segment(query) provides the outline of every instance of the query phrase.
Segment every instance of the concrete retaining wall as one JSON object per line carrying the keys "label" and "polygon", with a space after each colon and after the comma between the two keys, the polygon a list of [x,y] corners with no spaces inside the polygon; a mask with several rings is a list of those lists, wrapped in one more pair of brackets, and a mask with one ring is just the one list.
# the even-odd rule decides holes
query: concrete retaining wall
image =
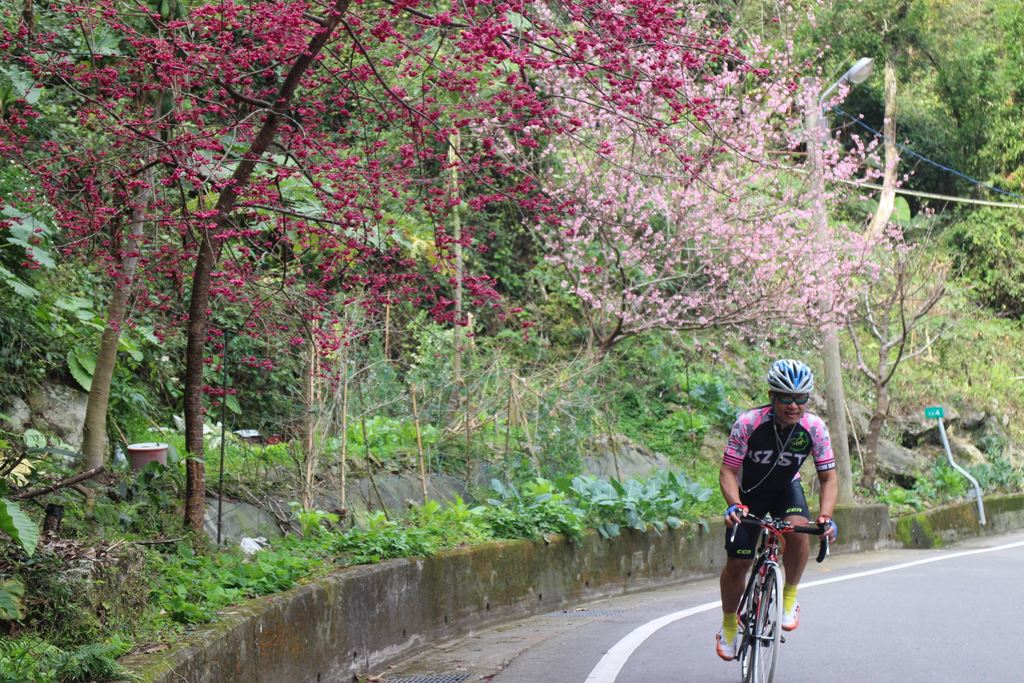
{"label": "concrete retaining wall", "polygon": [[[521,541],[487,543],[426,558],[403,559],[342,570],[304,586],[225,611],[217,624],[197,629],[164,653],[123,658],[122,662],[146,681],[187,683],[240,681],[275,683],[350,681],[354,673],[378,669],[429,644],[518,617],[559,609],[586,600],[712,575],[720,570],[724,559],[722,524],[715,518],[707,527],[650,534],[628,533],[608,541],[592,533],[576,544],[559,539],[549,543]],[[833,549],[836,553],[861,552],[895,544],[886,506],[865,506],[835,511],[843,541]],[[967,525],[955,534],[980,533],[976,523],[971,529],[966,515],[938,511],[909,524],[899,521],[899,529],[929,528],[930,534],[906,532],[907,538],[947,539],[934,531],[949,523]],[[1024,526],[1024,496],[990,502],[991,532]]]}
{"label": "concrete retaining wall", "polygon": [[1003,495],[983,498],[986,520],[986,526],[981,525],[976,501],[956,504],[912,515],[903,516],[894,521],[893,536],[898,544],[906,547],[925,548],[939,547],[966,538],[993,535],[1024,528],[1024,495]]}

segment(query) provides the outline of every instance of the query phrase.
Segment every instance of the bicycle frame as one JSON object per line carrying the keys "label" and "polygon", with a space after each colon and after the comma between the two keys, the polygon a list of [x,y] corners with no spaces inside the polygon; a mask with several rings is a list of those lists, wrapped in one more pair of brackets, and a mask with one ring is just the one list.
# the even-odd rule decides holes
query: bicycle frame
{"label": "bicycle frame", "polygon": [[[742,636],[737,655],[741,665],[742,683],[771,683],[777,662],[778,647],[784,640],[781,635],[782,601],[781,595],[782,573],[779,564],[779,555],[785,544],[784,535],[793,532],[820,535],[822,541],[816,561],[821,562],[828,553],[828,542],[825,525],[799,527],[767,515],[763,518],[745,517],[741,522],[758,526],[760,530],[758,545],[751,571],[738,608],[738,615]],[[735,537],[737,526],[733,528],[732,541]]]}

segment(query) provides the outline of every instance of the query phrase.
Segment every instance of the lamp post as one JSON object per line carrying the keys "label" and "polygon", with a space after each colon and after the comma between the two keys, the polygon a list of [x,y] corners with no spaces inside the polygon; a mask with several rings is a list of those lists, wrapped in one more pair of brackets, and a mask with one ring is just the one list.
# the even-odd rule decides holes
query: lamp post
{"label": "lamp post", "polygon": [[[819,303],[822,309],[823,321],[820,327],[822,360],[825,376],[825,396],[833,449],[836,461],[839,480],[839,491],[838,502],[842,504],[853,504],[852,470],[850,462],[848,434],[845,411],[845,398],[841,370],[841,361],[837,327],[830,317],[830,302],[823,296]],[[873,59],[861,58],[834,83],[818,96],[815,79],[805,79],[807,98],[805,114],[805,125],[808,136],[807,150],[810,167],[811,191],[813,199],[812,216],[815,232],[822,244],[828,243],[829,229],[825,203],[824,180],[822,166],[822,150],[827,137],[827,124],[823,115],[822,106],[830,94],[844,82],[859,84],[871,74]]]}

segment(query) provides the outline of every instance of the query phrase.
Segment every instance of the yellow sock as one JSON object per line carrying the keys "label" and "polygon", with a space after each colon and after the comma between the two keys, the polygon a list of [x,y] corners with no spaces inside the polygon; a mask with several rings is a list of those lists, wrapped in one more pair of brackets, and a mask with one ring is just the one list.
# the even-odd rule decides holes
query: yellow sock
{"label": "yellow sock", "polygon": [[791,611],[796,603],[796,599],[798,586],[785,583],[783,591],[783,608],[785,612]]}
{"label": "yellow sock", "polygon": [[729,613],[723,613],[722,627],[723,633],[723,640],[727,643],[732,643],[738,631],[737,615],[734,611]]}

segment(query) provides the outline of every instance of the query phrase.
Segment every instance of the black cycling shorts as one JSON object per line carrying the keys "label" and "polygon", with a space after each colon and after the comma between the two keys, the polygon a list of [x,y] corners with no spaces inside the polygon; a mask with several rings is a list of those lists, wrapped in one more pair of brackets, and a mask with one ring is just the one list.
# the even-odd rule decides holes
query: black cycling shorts
{"label": "black cycling shorts", "polygon": [[[785,519],[791,516],[799,515],[809,520],[810,514],[803,489],[799,480],[793,480],[789,486],[779,491],[773,491],[759,495],[755,492],[746,496],[743,503],[749,507],[749,513],[759,517],[769,513],[775,518]],[[729,543],[733,530],[727,527],[725,547],[729,558],[753,559],[760,530],[757,526],[742,523],[737,530],[734,543]]]}

